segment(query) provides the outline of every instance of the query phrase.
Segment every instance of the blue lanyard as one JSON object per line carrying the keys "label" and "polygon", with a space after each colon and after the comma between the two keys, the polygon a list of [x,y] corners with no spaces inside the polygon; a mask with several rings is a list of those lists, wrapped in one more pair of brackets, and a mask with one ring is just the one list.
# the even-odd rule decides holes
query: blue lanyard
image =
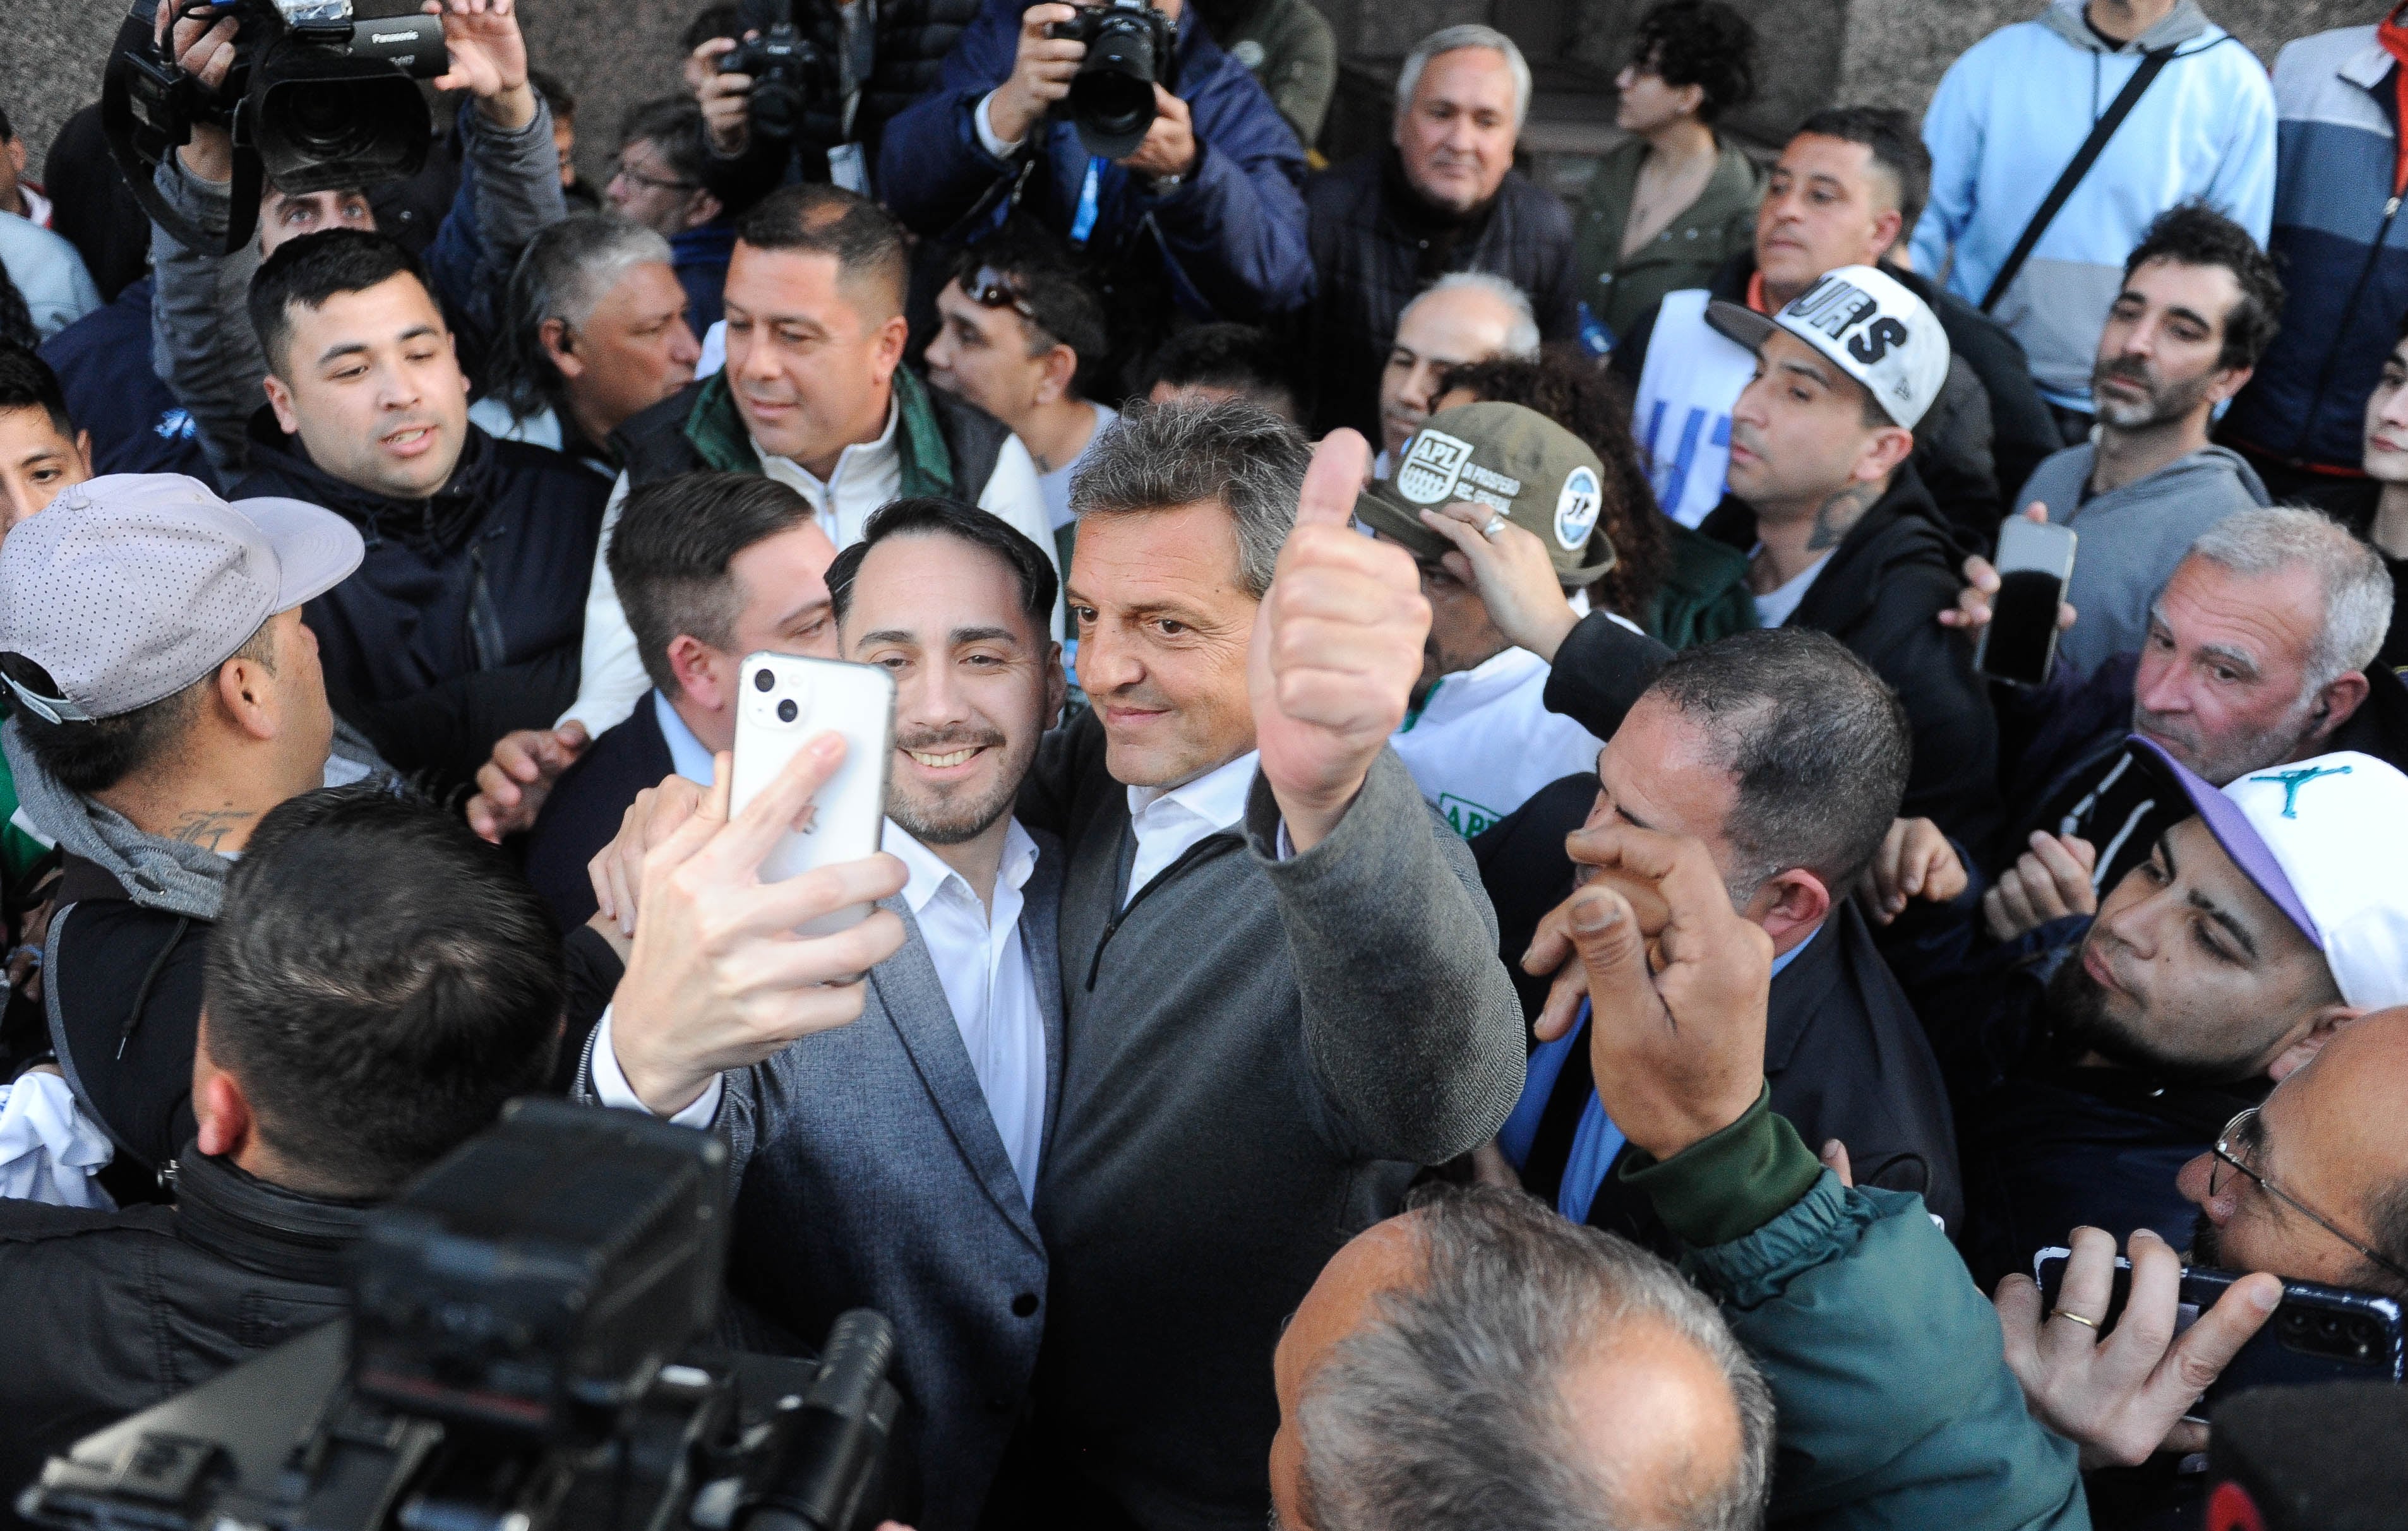
{"label": "blue lanyard", "polygon": [[1100,174],[1106,162],[1101,157],[1090,157],[1069,236],[1073,243],[1083,246],[1088,240],[1098,219]]}

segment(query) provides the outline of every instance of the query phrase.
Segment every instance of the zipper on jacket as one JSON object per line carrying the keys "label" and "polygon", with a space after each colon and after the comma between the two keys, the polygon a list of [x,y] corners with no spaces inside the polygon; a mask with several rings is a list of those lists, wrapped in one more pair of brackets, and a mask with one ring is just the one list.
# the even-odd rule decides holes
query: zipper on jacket
{"label": "zipper on jacket", "polygon": [[1242,837],[1226,832],[1216,832],[1193,845],[1135,893],[1106,924],[1095,950],[1084,986],[1087,993],[1094,993],[1099,975],[1101,958],[1107,946],[1130,913],[1157,889],[1168,882],[1190,864],[1199,859],[1207,851],[1226,844],[1243,847]]}

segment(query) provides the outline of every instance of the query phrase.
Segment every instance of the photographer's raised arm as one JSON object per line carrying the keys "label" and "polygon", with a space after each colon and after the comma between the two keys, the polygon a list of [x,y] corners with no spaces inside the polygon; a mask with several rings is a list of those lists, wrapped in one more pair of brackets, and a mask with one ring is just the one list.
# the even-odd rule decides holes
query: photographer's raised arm
{"label": "photographer's raised arm", "polygon": [[426,252],[428,271],[468,354],[479,354],[499,325],[499,304],[519,256],[538,233],[566,216],[550,110],[529,83],[524,43],[511,0],[427,0],[426,11],[442,15],[451,71],[432,82],[438,90],[468,92],[472,103],[455,118],[464,144],[464,173],[459,193]]}

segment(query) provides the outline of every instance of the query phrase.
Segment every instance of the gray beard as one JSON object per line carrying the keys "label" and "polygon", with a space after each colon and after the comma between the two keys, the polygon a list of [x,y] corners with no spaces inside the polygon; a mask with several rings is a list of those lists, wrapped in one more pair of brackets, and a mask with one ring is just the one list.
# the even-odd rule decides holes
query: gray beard
{"label": "gray beard", "polygon": [[2101,369],[2093,375],[2095,416],[2103,423],[2118,430],[2141,430],[2179,420],[2199,407],[2211,387],[2212,373],[2180,383],[2163,385],[2153,391],[2145,403],[2128,405],[2101,398],[2095,391],[2100,380],[2108,376],[2129,376]]}

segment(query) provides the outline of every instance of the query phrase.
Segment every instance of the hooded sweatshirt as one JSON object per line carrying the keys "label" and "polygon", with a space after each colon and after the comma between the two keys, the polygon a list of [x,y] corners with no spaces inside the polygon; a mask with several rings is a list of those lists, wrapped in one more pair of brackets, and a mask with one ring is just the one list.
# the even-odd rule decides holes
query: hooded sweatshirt
{"label": "hooded sweatshirt", "polygon": [[2088,491],[2097,450],[2087,442],[2046,458],[2014,502],[2018,507],[2043,502],[2052,523],[2071,526],[2080,538],[2065,599],[2078,611],[2078,622],[2059,638],[2059,659],[2087,675],[2115,654],[2137,651],[2145,637],[2149,611],[2157,594],[2197,537],[2236,511],[2271,503],[2255,469],[2230,450],[2212,445],[2107,494],[2093,495]]}
{"label": "hooded sweatshirt", "polygon": [[2057,0],[2042,16],[1996,31],[1959,57],[1944,75],[1925,118],[1924,137],[1933,160],[1931,193],[1912,242],[1916,271],[1947,272],[1947,291],[1978,305],[2042,202],[2148,51],[2172,47],[2175,57],[2152,83],[2054,220],[1993,312],[2028,351],[2035,380],[2053,404],[2085,412],[2100,330],[2120,284],[2124,262],[2156,215],[2189,200],[2203,200],[2240,223],[2262,245],[2270,234],[2275,179],[2275,112],[2267,73],[2251,53],[2187,0],[2133,41],[2114,49],[2086,22],[2082,0]]}

